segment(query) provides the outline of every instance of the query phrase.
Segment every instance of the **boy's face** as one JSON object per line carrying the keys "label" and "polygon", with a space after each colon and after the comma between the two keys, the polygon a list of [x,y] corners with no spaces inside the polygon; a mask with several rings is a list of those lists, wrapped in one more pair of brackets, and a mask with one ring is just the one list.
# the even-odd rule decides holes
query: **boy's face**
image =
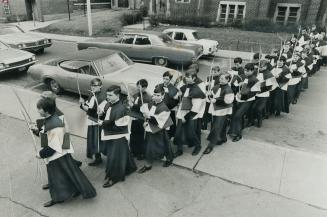
{"label": "boy's face", "polygon": [[245,75],[248,77],[252,75],[253,75],[254,71],[247,69],[245,69]]}
{"label": "boy's face", "polygon": [[196,78],[194,78],[190,75],[186,76],[185,75],[185,80],[186,84],[193,84],[194,83],[194,79]]}
{"label": "boy's face", "polygon": [[163,100],[164,96],[162,93],[154,93],[152,96],[152,98],[153,102],[158,103],[159,103]]}
{"label": "boy's face", "polygon": [[166,87],[170,82],[170,78],[168,76],[164,76],[166,77],[163,77],[163,82]]}
{"label": "boy's face", "polygon": [[236,66],[234,67],[240,68],[241,66],[242,65],[238,62],[237,62],[233,64]]}
{"label": "boy's face", "polygon": [[101,90],[101,85],[91,85],[91,91],[94,93],[100,92]]}
{"label": "boy's face", "polygon": [[284,61],[280,60],[278,61],[277,62],[277,67],[279,67],[279,68],[283,66],[284,65]]}
{"label": "boy's face", "polygon": [[223,75],[219,77],[219,83],[222,85],[224,85],[228,83],[229,82],[227,78],[227,75]]}
{"label": "boy's face", "polygon": [[298,55],[294,55],[293,59],[294,61],[298,61],[299,60],[299,56]]}
{"label": "boy's face", "polygon": [[111,103],[113,103],[119,100],[119,95],[114,93],[113,91],[105,93],[107,94],[107,100]]}
{"label": "boy's face", "polygon": [[145,92],[147,88],[148,87],[143,87],[139,84],[140,85],[137,85],[138,90],[142,90],[140,91]]}
{"label": "boy's face", "polygon": [[42,109],[38,109],[40,108],[37,109],[39,114],[40,114],[41,117],[45,117],[44,118],[49,116],[49,114]]}

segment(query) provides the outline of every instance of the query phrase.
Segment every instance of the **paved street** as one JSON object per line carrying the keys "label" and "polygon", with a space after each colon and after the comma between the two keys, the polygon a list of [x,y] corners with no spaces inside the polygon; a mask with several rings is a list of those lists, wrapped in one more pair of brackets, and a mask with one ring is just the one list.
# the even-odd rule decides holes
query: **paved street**
{"label": "paved street", "polygon": [[[3,102],[0,107],[0,136],[3,140],[0,155],[0,215],[6,217],[37,217],[41,216],[58,217],[130,217],[134,216],[145,217],[190,217],[194,216],[205,217],[278,217],[327,217],[327,172],[327,117],[325,113],[327,109],[327,103],[325,99],[327,71],[324,67],[318,74],[310,79],[309,90],[303,92],[297,105],[292,106],[290,114],[283,114],[279,118],[273,117],[263,122],[263,127],[259,129],[254,127],[244,130],[244,139],[237,143],[230,142],[214,149],[213,153],[207,156],[199,155],[195,157],[190,155],[190,150],[186,150],[183,156],[175,159],[173,167],[163,168],[158,162],[151,171],[143,175],[135,173],[129,176],[125,182],[120,183],[109,189],[103,189],[104,165],[97,168],[87,167],[88,161],[85,156],[85,114],[77,107],[78,95],[65,93],[57,98],[58,106],[66,115],[72,133],[76,159],[83,161],[82,169],[97,189],[98,195],[95,199],[89,200],[76,199],[50,208],[45,208],[41,205],[50,199],[48,192],[41,190],[41,185],[47,182],[45,165],[34,157],[33,141],[18,110],[19,106],[10,86],[15,87],[33,119],[37,117],[35,103],[41,91],[48,89],[43,85],[34,81],[27,75],[12,74],[0,77],[0,101]],[[40,63],[59,57],[62,53],[71,54],[78,51],[74,42],[54,41],[53,46],[36,57]],[[204,78],[208,72],[213,59],[203,57],[200,61],[200,77]],[[215,61],[222,69],[229,68],[230,62],[228,58],[216,58]],[[202,134],[203,147],[206,143],[206,134]],[[142,166],[143,162],[137,161],[138,167]],[[43,174],[37,170],[39,165]]]}

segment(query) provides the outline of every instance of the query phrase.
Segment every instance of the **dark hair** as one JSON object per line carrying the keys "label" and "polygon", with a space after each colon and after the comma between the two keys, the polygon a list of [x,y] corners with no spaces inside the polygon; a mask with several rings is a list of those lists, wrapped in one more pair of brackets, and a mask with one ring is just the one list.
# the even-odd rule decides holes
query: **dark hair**
{"label": "dark hair", "polygon": [[211,69],[219,72],[220,71],[220,67],[219,66],[215,66]]}
{"label": "dark hair", "polygon": [[173,77],[173,75],[169,72],[171,71],[166,71],[165,73],[164,71],[163,77],[169,77],[170,81]]}
{"label": "dark hair", "polygon": [[279,59],[279,60],[284,62],[285,64],[286,60],[286,57],[285,56],[281,56]]}
{"label": "dark hair", "polygon": [[234,60],[235,65],[237,63],[242,64],[243,61],[242,58],[238,57],[237,56]]}
{"label": "dark hair", "polygon": [[147,88],[148,87],[148,83],[146,79],[139,79],[141,80],[137,81],[136,85],[139,85],[143,88]]}
{"label": "dark hair", "polygon": [[92,87],[93,86],[101,86],[102,84],[102,82],[100,78],[95,78],[93,79],[92,79],[90,83]]}
{"label": "dark hair", "polygon": [[252,63],[247,63],[244,68],[247,70],[255,71],[254,70],[254,64]]}
{"label": "dark hair", "polygon": [[163,95],[164,95],[165,91],[163,87],[164,86],[158,85],[157,84],[154,90],[154,93],[159,93]]}
{"label": "dark hair", "polygon": [[219,76],[224,76],[228,81],[228,83],[231,79],[231,74],[228,73],[228,72],[224,72]]}
{"label": "dark hair", "polygon": [[260,55],[261,57],[260,53],[256,53],[253,55],[253,59],[260,59]]}
{"label": "dark hair", "polygon": [[108,87],[106,91],[107,92],[112,92],[116,95],[120,95],[121,93],[121,88],[119,86],[115,85],[112,85]]}
{"label": "dark hair", "polygon": [[54,100],[47,98],[41,98],[37,103],[37,109],[41,109],[45,112],[50,113],[48,114],[53,115],[55,113],[56,109],[56,105]]}

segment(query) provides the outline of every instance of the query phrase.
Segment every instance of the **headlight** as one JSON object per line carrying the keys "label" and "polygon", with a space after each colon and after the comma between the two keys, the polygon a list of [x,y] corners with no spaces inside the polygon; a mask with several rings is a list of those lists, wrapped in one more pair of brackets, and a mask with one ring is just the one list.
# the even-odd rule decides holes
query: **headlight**
{"label": "headlight", "polygon": [[22,44],[18,44],[17,47],[20,49],[23,47]]}
{"label": "headlight", "polygon": [[35,55],[32,56],[32,61],[35,61],[36,59]]}
{"label": "headlight", "polygon": [[44,44],[47,44],[49,42],[46,38],[44,41]]}
{"label": "headlight", "polygon": [[25,48],[26,46],[26,44],[22,44],[22,47]]}
{"label": "headlight", "polygon": [[1,63],[0,64],[0,70],[5,68],[5,65]]}

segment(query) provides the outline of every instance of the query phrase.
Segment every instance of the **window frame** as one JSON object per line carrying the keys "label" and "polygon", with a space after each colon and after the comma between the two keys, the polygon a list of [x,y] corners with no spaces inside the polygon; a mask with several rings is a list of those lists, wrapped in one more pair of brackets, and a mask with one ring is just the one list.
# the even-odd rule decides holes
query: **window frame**
{"label": "window frame", "polygon": [[190,4],[191,2],[191,0],[175,0],[175,3],[180,4]]}
{"label": "window frame", "polygon": [[278,7],[286,7],[286,11],[284,20],[283,24],[284,26],[288,24],[289,22],[290,8],[299,8],[297,13],[296,20],[295,24],[298,24],[300,19],[301,15],[302,4],[290,3],[278,3],[276,6],[273,20],[275,24],[276,23],[279,23],[277,22],[278,12]]}
{"label": "window frame", "polygon": [[234,10],[234,14],[233,21],[237,20],[238,13],[239,9],[239,6],[243,6],[244,7],[243,10],[242,18],[241,22],[244,22],[245,18],[246,10],[246,2],[230,1],[220,1],[218,9],[217,19],[216,20],[217,22],[222,23],[221,20],[222,20],[221,16],[222,12],[222,5],[226,5],[226,14],[224,18],[224,22],[223,22],[225,25],[228,24],[230,11],[230,5],[231,5],[235,6]]}

